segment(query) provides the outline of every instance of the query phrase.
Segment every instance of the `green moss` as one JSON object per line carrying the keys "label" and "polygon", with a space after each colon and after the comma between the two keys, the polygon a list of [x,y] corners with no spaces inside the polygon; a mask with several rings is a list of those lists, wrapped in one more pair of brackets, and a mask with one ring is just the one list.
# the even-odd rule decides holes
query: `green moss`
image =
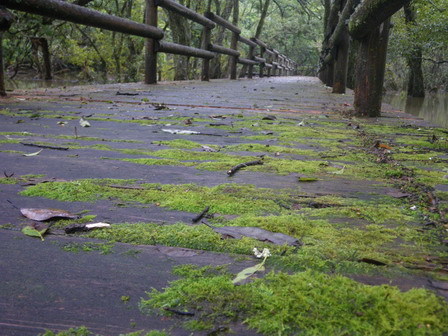
{"label": "green moss", "polygon": [[[61,331],[56,333],[52,331],[48,330],[43,334],[38,334],[44,336],[92,336],[97,335],[95,336],[100,336],[99,334],[90,332],[86,327],[79,327],[77,328],[71,328],[65,331]],[[140,331],[125,334],[121,334],[118,336],[170,336],[166,331],[153,330],[148,332]]]}
{"label": "green moss", "polygon": [[125,180],[105,180],[81,180],[69,182],[50,182],[29,187],[21,193],[26,196],[43,197],[65,201],[77,201],[92,202],[101,199],[115,199],[126,202],[151,203],[156,203],[163,207],[181,211],[200,212],[207,206],[211,206],[211,212],[226,214],[266,213],[281,212],[283,208],[275,202],[288,198],[287,194],[269,189],[258,188],[248,185],[238,186],[240,185],[226,184],[209,188],[191,184],[183,185],[173,185],[143,184],[139,185],[140,190],[114,188],[113,184],[129,184],[134,182]]}
{"label": "green moss", "polygon": [[13,177],[8,177],[10,178],[4,177],[0,177],[0,184],[15,184],[19,183],[19,180]]}
{"label": "green moss", "polygon": [[254,239],[249,238],[235,239],[227,239],[223,240],[220,235],[205,225],[197,225],[193,226],[180,223],[169,225],[161,225],[150,223],[136,223],[134,224],[127,224],[115,225],[110,228],[90,232],[89,236],[94,238],[105,239],[111,242],[120,242],[141,245],[160,245],[182,247],[195,249],[229,253],[252,254],[252,250],[254,246],[270,247],[273,252],[279,254],[285,250],[285,247],[273,246],[268,243],[262,243]]}
{"label": "green moss", "polygon": [[72,242],[66,244],[62,246],[62,250],[73,253],[86,252],[99,251],[101,255],[102,254],[104,255],[112,253],[112,250],[114,246],[113,244],[97,243],[80,243]]}
{"label": "green moss", "polygon": [[153,289],[148,299],[141,302],[142,309],[159,309],[166,307],[196,312],[194,320],[207,324],[221,325],[236,321],[244,322],[251,328],[255,329],[264,335],[381,335],[405,333],[411,335],[440,335],[448,330],[448,309],[446,303],[428,291],[421,289],[414,289],[404,293],[392,286],[370,286],[361,284],[342,276],[331,276],[313,271],[307,271],[291,275],[283,273],[271,272],[261,279],[257,279],[246,285],[234,286],[231,281],[233,275],[223,272],[201,272],[199,277],[195,271],[189,274],[187,269],[185,278],[173,282],[162,292]]}
{"label": "green moss", "polygon": [[174,139],[176,140],[162,141],[155,141],[151,144],[164,145],[174,148],[181,149],[192,149],[201,148],[201,145],[198,143],[193,141],[181,139]]}

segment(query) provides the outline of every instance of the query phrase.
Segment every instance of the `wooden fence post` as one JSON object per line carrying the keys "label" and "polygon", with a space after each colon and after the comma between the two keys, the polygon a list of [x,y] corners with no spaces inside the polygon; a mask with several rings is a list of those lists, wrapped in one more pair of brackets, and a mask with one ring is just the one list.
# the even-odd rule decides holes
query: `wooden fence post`
{"label": "wooden fence post", "polygon": [[[261,62],[260,64],[259,73],[259,77],[262,78],[263,78],[264,74],[264,63]],[[260,47],[260,58],[264,58],[265,48],[261,46]]]}
{"label": "wooden fence post", "polygon": [[[145,42],[145,84],[157,84],[157,57],[156,46],[157,40],[149,38]],[[156,0],[146,0],[145,21],[146,24],[152,26],[157,27],[158,21],[158,9],[156,4]]]}
{"label": "wooden fence post", "polygon": [[[206,58],[205,57],[202,61],[202,71],[201,80],[204,81],[209,81],[210,79],[210,59]],[[211,29],[205,26],[204,25],[203,38],[201,49],[208,50],[211,42]]]}

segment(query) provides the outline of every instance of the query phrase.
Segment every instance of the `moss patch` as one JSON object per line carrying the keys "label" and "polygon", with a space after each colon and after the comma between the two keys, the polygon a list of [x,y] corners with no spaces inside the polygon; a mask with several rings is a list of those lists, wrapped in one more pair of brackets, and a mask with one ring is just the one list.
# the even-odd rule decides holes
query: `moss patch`
{"label": "moss patch", "polygon": [[377,335],[396,334],[404,331],[410,335],[440,335],[448,330],[448,309],[446,303],[427,290],[415,289],[404,293],[391,286],[369,286],[361,284],[342,276],[331,276],[313,271],[307,271],[291,275],[283,273],[271,272],[261,279],[257,279],[246,285],[236,286],[231,283],[232,275],[221,270],[212,270],[208,268],[198,270],[184,266],[176,271],[185,277],[174,282],[162,292],[154,290],[149,294],[150,298],[141,302],[142,309],[159,309],[163,307],[196,312],[195,320],[219,325],[236,321],[243,321],[251,328],[255,329],[265,335]]}

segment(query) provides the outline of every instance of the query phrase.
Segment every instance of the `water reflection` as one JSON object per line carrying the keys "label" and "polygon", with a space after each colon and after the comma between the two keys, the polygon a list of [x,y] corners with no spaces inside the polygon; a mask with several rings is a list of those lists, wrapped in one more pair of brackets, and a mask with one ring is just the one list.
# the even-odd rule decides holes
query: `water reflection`
{"label": "water reflection", "polygon": [[443,127],[448,127],[448,94],[436,94],[428,93],[425,98],[421,98],[407,97],[406,93],[397,93],[395,94],[387,94],[384,98],[384,102],[390,104],[395,108],[399,109],[433,123]]}

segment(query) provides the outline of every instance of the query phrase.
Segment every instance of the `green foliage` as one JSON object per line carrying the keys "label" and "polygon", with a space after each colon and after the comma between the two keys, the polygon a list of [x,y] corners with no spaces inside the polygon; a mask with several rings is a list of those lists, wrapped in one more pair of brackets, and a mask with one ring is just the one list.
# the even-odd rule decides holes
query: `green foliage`
{"label": "green foliage", "polygon": [[416,12],[416,19],[415,24],[407,24],[402,10],[394,16],[394,27],[391,31],[390,43],[389,45],[387,73],[386,80],[387,80],[386,87],[401,89],[405,88],[407,76],[407,69],[405,56],[410,56],[415,48],[422,48],[423,54],[423,72],[425,75],[425,88],[430,89],[437,88],[448,91],[448,50],[448,41],[447,32],[448,26],[446,18],[447,14],[446,9],[448,6],[448,0],[435,0],[431,1],[419,0],[414,0],[412,3]]}
{"label": "green foliage", "polygon": [[152,289],[147,300],[141,300],[141,310],[166,308],[181,309],[195,312],[195,320],[220,325],[236,320],[243,321],[251,328],[256,329],[264,335],[385,335],[389,334],[404,335],[440,335],[448,330],[448,307],[442,299],[423,289],[414,289],[404,293],[391,286],[372,286],[364,285],[342,276],[332,276],[313,271],[309,271],[293,274],[271,272],[264,277],[246,285],[234,286],[231,281],[232,275],[222,270],[212,272],[208,269],[200,271],[183,266],[181,272],[185,278],[173,282],[162,292]]}

